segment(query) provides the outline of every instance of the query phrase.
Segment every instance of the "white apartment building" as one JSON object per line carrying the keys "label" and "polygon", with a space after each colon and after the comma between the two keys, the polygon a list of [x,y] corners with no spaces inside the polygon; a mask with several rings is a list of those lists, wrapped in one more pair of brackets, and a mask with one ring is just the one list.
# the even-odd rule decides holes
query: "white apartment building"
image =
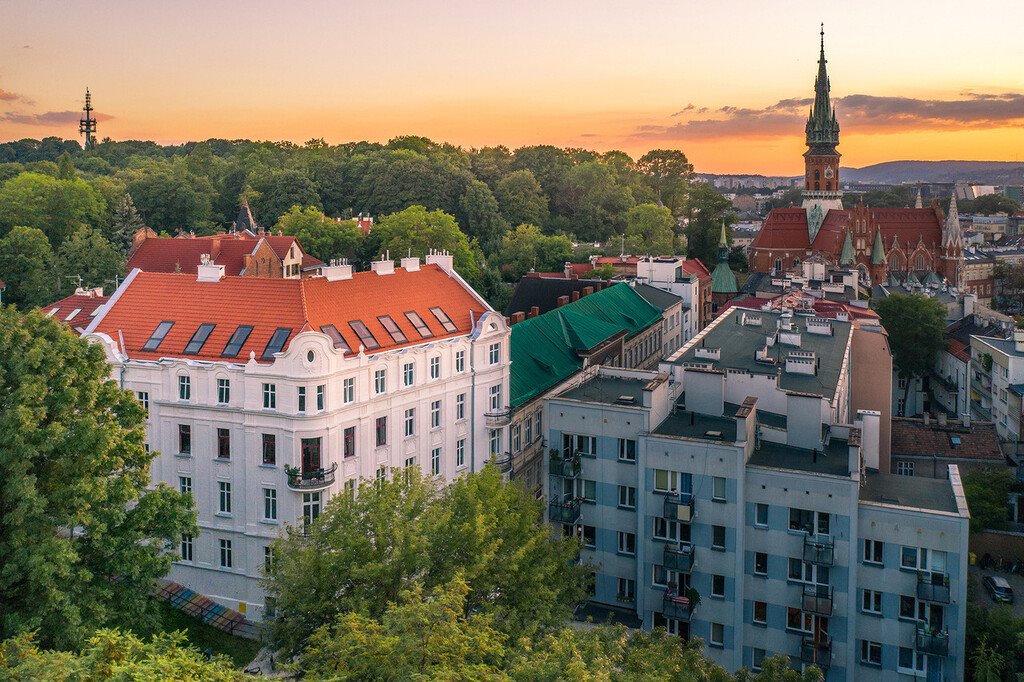
{"label": "white apartment building", "polygon": [[684,257],[644,257],[639,259],[636,265],[637,271],[637,281],[672,293],[682,298],[680,329],[680,338],[675,347],[684,344],[694,337],[700,328],[701,306],[700,284],[697,276],[686,271],[683,267]]}
{"label": "white apartment building", "polygon": [[153,480],[193,494],[198,512],[199,536],[183,538],[171,578],[259,621],[267,608],[259,581],[271,556],[269,545],[287,526],[315,519],[332,496],[357,489],[361,480],[387,476],[396,469],[413,466],[444,481],[483,467],[493,452],[500,452],[509,413],[509,330],[505,321],[453,269],[450,254],[430,254],[422,267],[418,258],[373,263],[372,271],[355,273],[350,265],[334,264],[323,269],[324,276],[300,279],[224,277],[223,266],[204,264],[197,275],[132,271],[83,335],[104,348],[115,380],[136,394],[148,412],[148,446],[159,451],[152,467]]}

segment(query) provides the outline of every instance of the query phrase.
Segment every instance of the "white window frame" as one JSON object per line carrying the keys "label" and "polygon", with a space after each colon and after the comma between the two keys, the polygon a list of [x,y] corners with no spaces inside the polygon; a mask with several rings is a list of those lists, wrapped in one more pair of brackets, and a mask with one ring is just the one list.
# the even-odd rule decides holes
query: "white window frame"
{"label": "white window frame", "polygon": [[440,378],[440,356],[432,356],[429,360],[429,376],[431,380],[436,380]]}
{"label": "white window frame", "polygon": [[636,510],[636,498],[637,490],[634,486],[618,485],[618,507],[621,509]]}
{"label": "white window frame", "polygon": [[218,514],[232,514],[232,495],[231,482],[227,481],[218,481]]}
{"label": "white window frame", "polygon": [[387,379],[386,368],[382,368],[374,371],[374,395],[382,395],[386,393],[387,387]]}
{"label": "white window frame", "polygon": [[355,398],[355,378],[351,377],[343,379],[343,404],[349,404],[354,402]]}
{"label": "white window frame", "polygon": [[230,403],[230,379],[226,378],[217,378],[217,400],[219,405],[225,405]]}
{"label": "white window frame", "polygon": [[276,409],[276,384],[272,383],[263,383],[262,385],[263,409]]}
{"label": "white window frame", "polygon": [[178,375],[178,399],[182,401],[191,401],[191,383],[190,376],[186,374]]}
{"label": "white window frame", "polygon": [[278,517],[277,502],[278,504],[276,488],[263,488],[263,521],[277,521]]}
{"label": "white window frame", "polygon": [[[618,541],[618,554],[626,556],[635,556],[636,552],[636,534],[628,531],[618,531],[617,535]],[[632,549],[630,549],[630,542],[632,542]]]}

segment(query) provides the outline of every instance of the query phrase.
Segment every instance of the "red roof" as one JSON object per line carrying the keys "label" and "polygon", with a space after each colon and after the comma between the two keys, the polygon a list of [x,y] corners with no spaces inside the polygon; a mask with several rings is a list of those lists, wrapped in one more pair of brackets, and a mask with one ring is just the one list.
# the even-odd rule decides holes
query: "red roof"
{"label": "red roof", "polygon": [[40,308],[45,314],[65,324],[78,332],[82,332],[92,321],[97,309],[108,300],[109,296],[104,296],[96,290],[86,290],[78,289],[76,293]]}
{"label": "red roof", "polygon": [[692,259],[684,259],[682,263],[682,268],[685,272],[696,275],[700,281],[711,281],[711,273],[703,263],[698,259],[694,258]]}
{"label": "red roof", "polygon": [[[801,208],[776,208],[771,211],[751,244],[751,248],[805,250],[809,249],[838,254],[841,250],[846,231],[850,228],[853,215],[858,209],[837,210],[833,209],[828,211],[813,244],[809,243],[806,209]],[[885,250],[891,248],[894,236],[902,247],[906,245],[916,246],[920,239],[928,247],[941,244],[942,226],[941,216],[934,207],[918,209],[914,208],[867,208],[866,212],[870,214],[869,222],[881,229]]]}
{"label": "red roof", "polygon": [[[379,275],[373,272],[354,273],[353,279],[330,281],[322,277],[299,279],[256,278],[227,276],[217,282],[199,282],[194,274],[134,272],[94,329],[117,341],[121,333],[130,358],[154,360],[168,356],[207,360],[222,360],[222,352],[235,330],[243,324],[254,328],[236,356],[227,361],[247,362],[251,351],[259,359],[277,328],[289,329],[288,343],[300,331],[319,331],[324,325],[334,325],[352,351],[357,351],[362,343],[348,323],[361,320],[381,345],[376,352],[425,342],[404,313],[415,310],[433,334],[432,340],[468,334],[471,330],[471,315],[477,317],[489,310],[467,287],[436,265],[425,265],[417,272],[396,268],[393,274]],[[183,351],[200,325],[206,323],[217,325],[197,354],[185,356]],[[141,350],[162,320],[174,323],[155,352]],[[376,317],[388,314],[408,339],[403,343],[396,342]],[[457,327],[455,332],[447,332],[429,308],[440,307]]]}
{"label": "red roof", "polygon": [[302,268],[323,265],[322,261],[305,254],[296,238],[292,236],[268,235],[252,236],[242,233],[190,238],[169,238],[151,237],[142,241],[130,255],[127,265],[129,270],[137,268],[149,272],[181,273],[196,274],[201,254],[211,254],[214,263],[225,266],[225,275],[230,276],[240,275],[245,270],[245,256],[253,253],[262,239],[266,240],[277,255],[283,259],[294,245],[303,255]]}

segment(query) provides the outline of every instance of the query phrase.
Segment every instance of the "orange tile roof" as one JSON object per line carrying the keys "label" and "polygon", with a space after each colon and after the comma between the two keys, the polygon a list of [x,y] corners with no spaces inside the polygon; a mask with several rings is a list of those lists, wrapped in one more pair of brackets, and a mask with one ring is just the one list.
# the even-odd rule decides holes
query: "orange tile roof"
{"label": "orange tile roof", "polygon": [[[425,265],[413,273],[397,267],[393,274],[381,276],[373,272],[355,273],[352,279],[329,281],[325,278],[287,279],[225,277],[219,282],[198,282],[194,274],[134,272],[93,331],[104,333],[116,341],[122,333],[129,358],[154,360],[166,357],[246,362],[253,351],[258,361],[276,329],[290,328],[289,341],[302,330],[320,331],[321,326],[333,324],[354,352],[361,344],[348,322],[361,319],[381,345],[377,352],[425,342],[405,316],[406,311],[416,311],[434,335],[430,341],[471,333],[471,320],[490,310],[471,291],[436,265]],[[235,358],[222,358],[221,353],[239,325],[253,325],[252,332]],[[199,326],[205,322],[217,325],[197,355],[182,353]],[[156,351],[141,350],[161,321],[175,322]],[[381,315],[390,315],[408,340],[397,344],[376,317]],[[458,329],[448,334],[429,309],[440,306]]]}
{"label": "orange tile roof", "polygon": [[[150,237],[141,242],[131,254],[127,264],[129,270],[136,268],[149,272],[178,272],[196,274],[201,254],[211,254],[216,264],[225,266],[225,275],[232,276],[241,274],[245,267],[245,257],[255,250],[261,239],[265,239],[277,255],[283,259],[294,244],[301,250],[301,245],[294,236],[268,235],[251,236],[245,233],[238,233],[189,238],[170,238]],[[313,267],[324,264],[319,260],[303,252],[302,267]]]}
{"label": "orange tile roof", "polygon": [[[79,332],[83,331],[92,321],[92,317],[97,308],[107,301],[110,297],[95,293],[91,291],[73,294],[40,308],[43,313]],[[69,318],[69,317],[77,309],[79,311]]]}

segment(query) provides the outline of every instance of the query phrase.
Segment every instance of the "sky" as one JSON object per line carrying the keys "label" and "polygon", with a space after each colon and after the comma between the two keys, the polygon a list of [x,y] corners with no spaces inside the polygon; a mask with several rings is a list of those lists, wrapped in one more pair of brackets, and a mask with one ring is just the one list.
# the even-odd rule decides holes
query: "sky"
{"label": "sky", "polygon": [[823,22],[832,94],[840,120],[843,165],[857,167],[895,159],[1021,160],[1024,153],[1024,0],[860,0],[855,3],[785,0],[629,0],[292,0],[286,1],[0,0],[0,141],[55,135],[74,139],[86,85],[92,90],[100,137],[173,143],[218,137],[302,141],[320,137],[332,144],[415,134],[468,147],[541,144],[627,152],[635,158],[653,148],[682,149],[699,172],[795,174],[802,172],[803,131],[819,53],[819,22]]}

